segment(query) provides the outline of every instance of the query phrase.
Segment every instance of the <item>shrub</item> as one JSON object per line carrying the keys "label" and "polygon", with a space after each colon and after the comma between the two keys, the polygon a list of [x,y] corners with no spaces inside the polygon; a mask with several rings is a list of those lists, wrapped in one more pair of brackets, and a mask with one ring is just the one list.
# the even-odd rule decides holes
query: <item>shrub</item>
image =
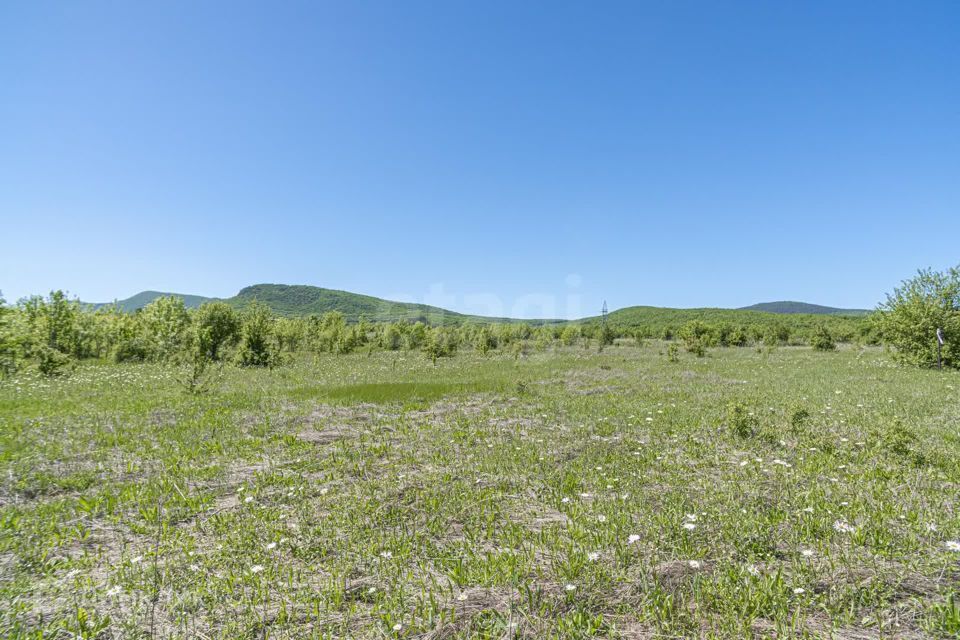
{"label": "shrub", "polygon": [[818,325],[811,339],[811,344],[814,350],[821,351],[832,351],[836,349],[836,345],[833,337],[827,328],[823,325]]}
{"label": "shrub", "polygon": [[580,337],[580,327],[573,325],[569,325],[563,329],[560,338],[563,345],[568,346],[573,346]]}
{"label": "shrub", "polygon": [[932,366],[937,364],[937,348],[936,329],[942,329],[945,340],[942,351],[943,365],[950,367],[960,367],[960,267],[954,267],[945,272],[922,270],[913,278],[905,281],[890,294],[872,318],[878,333],[884,342],[894,348],[895,357],[902,362],[919,366]]}
{"label": "shrub", "polygon": [[758,425],[758,420],[749,410],[747,406],[739,402],[734,402],[727,405],[727,412],[726,421],[728,429],[735,435],[742,438],[747,438],[753,436]]}
{"label": "shrub", "polygon": [[173,296],[164,296],[156,299],[142,309],[138,317],[143,338],[147,347],[151,360],[166,361],[175,357],[184,346],[190,324],[190,318],[181,298]]}
{"label": "shrub", "polygon": [[488,354],[491,349],[495,349],[497,346],[497,339],[488,327],[482,327],[476,334],[474,342],[475,348],[481,353],[485,355]]}
{"label": "shrub", "polygon": [[69,355],[46,345],[40,345],[36,352],[38,370],[44,375],[50,377],[62,375],[66,373],[72,361]]}
{"label": "shrub", "polygon": [[196,313],[195,320],[197,331],[194,335],[194,339],[198,340],[197,348],[202,349],[212,361],[220,360],[222,349],[235,343],[239,338],[241,330],[241,318],[233,308],[222,302],[208,302],[199,307]]}
{"label": "shrub", "polygon": [[13,311],[7,307],[2,295],[0,295],[0,377],[5,377],[12,374],[17,370],[19,362],[19,355],[18,342],[15,336],[12,324]]}
{"label": "shrub", "polygon": [[212,340],[209,334],[213,331],[210,326],[201,327],[197,325],[189,336],[186,349],[178,355],[178,360],[183,369],[182,374],[176,378],[185,391],[193,395],[198,395],[208,391],[213,381],[211,370],[214,360],[210,347]]}
{"label": "shrub", "polygon": [[255,300],[246,310],[243,317],[241,343],[238,355],[239,365],[246,366],[272,367],[279,363],[280,352],[273,333],[273,318],[269,308]]}
{"label": "shrub", "polygon": [[679,348],[674,342],[668,345],[667,351],[667,355],[668,361],[675,363],[679,361]]}
{"label": "shrub", "polygon": [[790,419],[791,426],[796,430],[804,426],[810,417],[810,413],[806,408],[800,407],[796,407],[791,410]]}
{"label": "shrub", "polygon": [[679,334],[684,342],[687,351],[694,354],[698,357],[704,357],[706,354],[706,347],[711,344],[712,338],[709,327],[704,323],[700,321],[691,321],[683,326],[680,330]]}

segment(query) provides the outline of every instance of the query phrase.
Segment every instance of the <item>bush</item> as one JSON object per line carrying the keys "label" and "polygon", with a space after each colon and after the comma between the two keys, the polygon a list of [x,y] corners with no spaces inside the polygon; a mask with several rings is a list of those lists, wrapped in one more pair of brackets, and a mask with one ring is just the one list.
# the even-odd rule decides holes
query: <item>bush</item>
{"label": "bush", "polygon": [[727,426],[733,434],[744,439],[753,436],[758,425],[758,420],[748,409],[743,403],[736,402],[728,404],[727,409]]}
{"label": "bush", "polygon": [[803,407],[794,407],[790,413],[790,423],[794,430],[798,430],[806,424],[810,417],[809,411]]}
{"label": "bush", "polygon": [[150,358],[159,361],[165,361],[175,358],[184,347],[190,325],[190,317],[181,298],[174,296],[166,296],[158,298],[147,305],[139,312],[138,318],[140,326],[141,335],[145,342]]}
{"label": "bush", "polygon": [[684,342],[687,351],[694,354],[698,357],[704,357],[706,354],[706,347],[712,343],[712,338],[710,328],[704,323],[700,321],[691,321],[683,326],[680,330],[679,334]]}
{"label": "bush", "polygon": [[62,375],[67,372],[72,360],[67,354],[46,345],[40,345],[35,354],[38,361],[38,370],[44,375],[50,377]]}
{"label": "bush", "polygon": [[241,329],[241,318],[233,308],[222,302],[209,302],[200,306],[195,315],[196,332],[195,339],[199,340],[197,348],[202,349],[213,362],[221,358],[223,348],[235,344],[239,338]]}
{"label": "bush", "polygon": [[836,345],[833,337],[824,325],[818,325],[811,339],[811,344],[814,350],[821,351],[832,351],[836,349]]}
{"label": "bush", "polygon": [[269,308],[255,300],[246,310],[243,317],[241,343],[238,355],[238,363],[242,366],[272,367],[278,364],[280,360],[280,351],[273,332],[273,318]]}
{"label": "bush", "polygon": [[893,347],[896,358],[902,362],[919,366],[935,366],[937,362],[937,348],[936,329],[942,329],[945,340],[942,350],[943,365],[950,367],[960,367],[960,267],[954,267],[945,272],[922,270],[913,278],[905,281],[889,295],[872,318],[877,331],[883,342]]}
{"label": "bush", "polygon": [[8,376],[16,372],[19,362],[19,351],[17,342],[12,325],[12,321],[13,311],[8,308],[5,301],[0,294],[0,378]]}
{"label": "bush", "polygon": [[674,343],[668,344],[667,353],[667,357],[669,362],[674,362],[674,363],[679,361],[679,347]]}

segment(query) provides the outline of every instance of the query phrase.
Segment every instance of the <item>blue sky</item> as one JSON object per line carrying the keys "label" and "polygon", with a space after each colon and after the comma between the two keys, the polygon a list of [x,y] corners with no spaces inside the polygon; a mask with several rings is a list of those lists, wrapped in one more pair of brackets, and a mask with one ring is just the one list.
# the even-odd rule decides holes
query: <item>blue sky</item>
{"label": "blue sky", "polygon": [[8,300],[61,287],[87,301],[121,298],[147,288],[226,297],[257,282],[304,283],[478,311],[478,305],[535,317],[553,302],[555,315],[595,314],[604,298],[609,305],[740,306],[766,300],[795,299],[840,306],[869,307],[919,267],[945,268],[960,261],[960,2],[260,2],[5,2],[0,7],[0,288]]}

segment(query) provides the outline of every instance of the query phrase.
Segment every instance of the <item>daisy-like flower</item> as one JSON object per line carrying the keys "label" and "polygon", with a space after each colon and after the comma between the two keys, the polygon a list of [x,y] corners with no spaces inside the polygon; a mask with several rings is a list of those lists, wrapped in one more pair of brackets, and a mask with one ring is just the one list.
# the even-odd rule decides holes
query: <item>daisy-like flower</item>
{"label": "daisy-like flower", "polygon": [[793,589],[793,593],[799,595],[805,593],[805,589],[803,588],[798,587]]}
{"label": "daisy-like flower", "polygon": [[698,517],[694,514],[686,514],[685,517],[687,521],[692,522],[696,522]]}
{"label": "daisy-like flower", "polygon": [[938,526],[934,523],[930,523],[926,525],[926,529],[928,532],[932,532],[934,533],[938,531]]}
{"label": "daisy-like flower", "polygon": [[563,497],[561,500],[562,503],[568,503],[570,502],[570,498],[568,497]]}
{"label": "daisy-like flower", "polygon": [[807,549],[803,549],[800,554],[804,557],[812,557],[814,554],[813,550]]}
{"label": "daisy-like flower", "polygon": [[253,496],[248,496],[244,499],[244,503],[250,503],[254,500]]}
{"label": "daisy-like flower", "polygon": [[564,589],[568,592],[572,592],[576,590],[576,586],[569,583],[565,585]]}
{"label": "daisy-like flower", "polygon": [[254,565],[250,567],[250,572],[254,574],[256,574],[262,572],[264,568],[263,566],[258,564],[259,565]]}
{"label": "daisy-like flower", "polygon": [[749,574],[756,577],[760,576],[761,573],[759,569],[756,565],[750,564],[752,565],[748,565],[746,569]]}
{"label": "daisy-like flower", "polygon": [[628,544],[632,544],[637,542],[640,540],[640,536],[637,534],[630,534],[628,537]]}
{"label": "daisy-like flower", "polygon": [[392,629],[394,632],[398,632],[402,630],[403,627],[402,624],[397,624],[393,625]]}
{"label": "daisy-like flower", "polygon": [[370,586],[367,591],[368,594],[372,594],[376,593],[376,587]]}
{"label": "daisy-like flower", "polygon": [[696,560],[690,560],[689,562],[688,560],[688,565],[693,569],[700,569],[702,565],[700,561]]}
{"label": "daisy-like flower", "polygon": [[839,533],[851,533],[855,531],[855,527],[846,522],[842,520],[838,520],[833,523],[833,529]]}
{"label": "daisy-like flower", "polygon": [[683,528],[689,531],[696,529],[696,524],[695,524],[691,522],[686,522],[682,524]]}
{"label": "daisy-like flower", "polygon": [[945,545],[948,550],[956,552],[960,552],[960,541],[953,540],[945,541]]}
{"label": "daisy-like flower", "polygon": [[393,557],[391,551],[384,551],[380,553],[380,557],[384,558],[385,559],[389,559]]}
{"label": "daisy-like flower", "polygon": [[588,560],[591,561],[597,561],[601,555],[597,552],[589,552],[587,556]]}
{"label": "daisy-like flower", "polygon": [[601,514],[597,518],[598,522],[602,523],[606,522],[607,519],[606,516]]}

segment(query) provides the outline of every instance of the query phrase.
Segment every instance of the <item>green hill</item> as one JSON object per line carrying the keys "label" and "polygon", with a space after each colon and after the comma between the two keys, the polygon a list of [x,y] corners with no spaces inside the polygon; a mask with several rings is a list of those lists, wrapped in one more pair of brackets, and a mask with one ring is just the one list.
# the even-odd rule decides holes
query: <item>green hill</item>
{"label": "green hill", "polygon": [[[698,308],[683,309],[642,306],[622,308],[608,314],[607,320],[613,327],[645,329],[654,335],[659,335],[666,329],[677,330],[686,323],[693,321],[700,321],[713,326],[724,324],[737,325],[746,327],[757,326],[766,328],[772,325],[789,327],[792,332],[806,334],[820,325],[825,325],[833,332],[844,335],[853,334],[859,331],[864,322],[864,316],[825,315],[796,313],[788,315],[745,309]],[[599,322],[601,317],[584,318],[581,322],[587,324]]]}
{"label": "green hill", "polygon": [[354,322],[363,317],[371,321],[388,321],[407,320],[413,322],[420,321],[435,325],[471,322],[511,322],[505,318],[489,318],[462,314],[429,305],[390,301],[366,295],[305,285],[258,284],[244,288],[235,296],[224,301],[241,309],[255,300],[268,305],[277,315],[290,316],[300,316],[337,311],[343,314],[348,322]]}
{"label": "green hill", "polygon": [[741,308],[740,310],[745,310],[760,311],[779,314],[803,314],[826,315],[840,315],[859,316],[868,314],[871,310],[861,309],[849,309],[837,308],[801,302],[793,301],[777,301],[771,302],[760,303]]}
{"label": "green hill", "polygon": [[[371,321],[420,321],[434,325],[474,323],[491,323],[526,322],[534,325],[564,322],[559,320],[523,320],[467,315],[424,304],[391,301],[371,296],[305,285],[258,284],[243,288],[237,295],[221,300],[240,310],[256,300],[266,305],[275,313],[282,316],[303,316],[338,311],[350,322],[357,322],[362,316]],[[765,303],[742,309],[699,308],[695,309],[680,309],[643,306],[628,307],[609,313],[608,320],[613,326],[647,329],[656,335],[668,328],[675,330],[689,321],[698,320],[714,325],[726,323],[745,326],[760,325],[765,327],[775,323],[785,324],[804,333],[822,323],[841,332],[854,331],[866,310],[845,310],[793,302]],[[152,291],[145,291],[115,303],[123,311],[132,312],[165,295],[174,295],[182,298],[189,309],[217,298]],[[599,322],[599,316],[573,321],[585,324]],[[805,308],[818,311],[804,313]]]}
{"label": "green hill", "polygon": [[[532,324],[542,324],[546,322],[561,322],[553,320],[534,320],[524,321],[507,318],[495,318],[463,314],[424,304],[390,301],[375,297],[343,291],[305,285],[258,284],[243,288],[238,294],[222,301],[240,310],[256,300],[270,307],[273,312],[282,316],[304,316],[337,311],[343,314],[348,322],[357,322],[362,316],[371,321],[390,321],[405,320],[413,322],[420,321],[434,325],[459,324],[470,322],[484,323],[501,322],[528,322]],[[128,298],[111,303],[94,304],[95,309],[114,303],[123,311],[134,312],[162,296],[176,296],[183,299],[186,307],[194,308],[218,298],[152,291],[144,291]]]}
{"label": "green hill", "polygon": [[183,299],[184,305],[188,308],[195,308],[206,302],[215,299],[207,297],[195,295],[154,291],[144,291],[122,300],[117,300],[111,303],[94,303],[93,306],[99,308],[111,305],[115,305],[122,310],[126,312],[133,312],[147,305],[151,302],[158,298],[168,296],[175,296]]}

